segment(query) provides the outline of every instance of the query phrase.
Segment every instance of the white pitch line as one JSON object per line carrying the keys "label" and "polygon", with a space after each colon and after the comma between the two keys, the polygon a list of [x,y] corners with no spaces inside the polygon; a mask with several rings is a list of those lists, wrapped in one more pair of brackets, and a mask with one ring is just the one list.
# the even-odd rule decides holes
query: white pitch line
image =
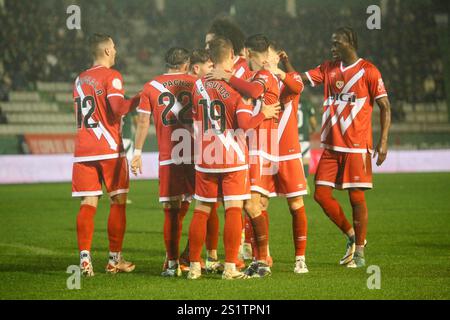
{"label": "white pitch line", "polygon": [[28,252],[33,253],[36,255],[55,255],[60,254],[56,252],[45,248],[33,246],[20,244],[16,243],[14,244],[4,243],[0,243],[0,247],[14,248],[17,249]]}

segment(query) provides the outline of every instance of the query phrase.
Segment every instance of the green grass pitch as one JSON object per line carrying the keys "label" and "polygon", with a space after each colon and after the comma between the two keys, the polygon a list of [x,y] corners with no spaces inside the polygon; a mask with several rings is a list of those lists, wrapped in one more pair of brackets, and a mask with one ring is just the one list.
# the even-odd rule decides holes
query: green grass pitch
{"label": "green grass pitch", "polygon": [[[379,266],[381,271],[381,289],[367,289],[367,269],[349,269],[339,266],[338,262],[345,250],[345,239],[309,195],[305,199],[309,228],[307,254],[309,274],[297,275],[293,273],[293,248],[290,216],[284,199],[272,199],[270,207],[270,245],[274,263],[272,278],[240,281],[222,281],[218,275],[207,275],[197,281],[189,281],[184,278],[167,279],[160,276],[164,255],[162,228],[163,215],[157,200],[157,181],[132,181],[130,197],[134,203],[128,206],[127,229],[124,247],[125,257],[137,265],[133,274],[106,275],[103,271],[107,260],[107,237],[106,232],[108,201],[105,196],[101,201],[95,222],[96,228],[93,243],[93,261],[96,277],[81,280],[81,290],[70,290],[66,288],[67,266],[78,264],[75,225],[79,202],[70,198],[71,184],[12,185],[0,187],[0,299],[243,299],[450,299],[450,174],[414,174],[376,175],[374,179],[375,189],[367,193],[369,216],[368,246],[366,250],[366,264]],[[347,194],[342,192],[335,192],[348,217],[351,213]],[[184,222],[182,245],[185,245],[191,213]],[[220,244],[219,252],[224,253]]]}

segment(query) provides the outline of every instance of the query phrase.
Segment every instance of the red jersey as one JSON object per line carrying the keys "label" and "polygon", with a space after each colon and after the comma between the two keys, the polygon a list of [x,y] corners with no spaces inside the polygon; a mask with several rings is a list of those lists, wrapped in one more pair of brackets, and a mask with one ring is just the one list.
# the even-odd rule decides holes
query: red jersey
{"label": "red jersey", "polygon": [[[286,73],[286,78],[284,81],[280,81],[281,87],[280,103],[282,104],[282,110],[279,116],[278,132],[279,156],[279,161],[289,160],[299,158],[301,157],[301,151],[298,134],[298,111],[300,95],[304,87],[301,77],[297,72]],[[296,91],[292,91],[286,83],[292,81]]]}
{"label": "red jersey", "polygon": [[[192,139],[186,127],[192,125],[192,98],[191,94],[196,78],[190,75],[182,73],[173,73],[158,76],[144,85],[137,111],[141,113],[145,113],[153,116],[158,142],[160,166],[174,163],[178,164],[182,163],[191,163],[192,148],[190,154],[182,154],[187,149],[182,149],[172,155],[175,146],[187,138]],[[178,130],[179,133],[186,133],[181,136],[173,133],[178,129],[181,129],[185,131]]]}
{"label": "red jersey", "polygon": [[101,66],[96,66],[81,73],[76,79],[74,86],[73,93],[74,103],[77,121],[77,132],[75,140],[74,162],[80,162],[100,160],[117,158],[124,155],[124,150],[121,135],[121,123],[122,117],[114,114],[109,106],[107,99],[113,96],[124,96],[123,80],[121,75],[118,71]]}
{"label": "red jersey", "polygon": [[196,151],[198,151],[198,157],[196,160],[196,170],[202,172],[211,173],[230,172],[244,170],[248,169],[248,152],[245,137],[245,132],[239,129],[237,117],[238,113],[243,112],[252,113],[253,106],[245,103],[240,94],[236,91],[224,81],[207,81],[203,78],[196,81],[193,93],[193,108]]}
{"label": "red jersey", "polygon": [[[278,161],[279,151],[278,134],[277,132],[279,123],[279,119],[265,119],[257,129],[257,150],[255,150],[255,144],[251,142],[249,147],[253,156],[255,152],[266,159],[274,161]],[[264,89],[260,97],[254,101],[254,105],[253,114],[256,115],[261,111],[262,102],[267,105],[273,104],[279,102],[280,94],[280,86],[279,79],[269,71],[265,70],[259,70],[250,81],[260,83]]]}
{"label": "red jersey", "polygon": [[232,72],[235,77],[245,80],[249,79],[253,76],[254,72],[251,71],[249,67],[246,59],[240,56],[237,56],[234,61],[234,64]]}
{"label": "red jersey", "polygon": [[363,59],[359,59],[355,63],[344,68],[341,61],[327,61],[312,70],[305,73],[313,86],[324,83],[324,110],[322,120],[321,142],[323,147],[340,152],[361,153],[372,152],[372,111],[375,100],[387,95],[380,72],[373,64]]}

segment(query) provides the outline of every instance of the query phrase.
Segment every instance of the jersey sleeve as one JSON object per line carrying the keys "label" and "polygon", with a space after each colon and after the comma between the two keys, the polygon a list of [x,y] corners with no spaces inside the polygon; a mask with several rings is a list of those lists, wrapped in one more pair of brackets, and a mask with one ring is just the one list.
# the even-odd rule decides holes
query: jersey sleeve
{"label": "jersey sleeve", "polygon": [[107,78],[106,89],[107,98],[114,97],[116,96],[124,98],[124,88],[122,75],[117,71],[113,70],[110,76]]}
{"label": "jersey sleeve", "polygon": [[387,92],[385,88],[383,80],[379,71],[376,67],[372,67],[367,70],[367,82],[369,93],[372,99],[375,100],[387,96]]}
{"label": "jersey sleeve", "polygon": [[305,73],[312,87],[314,87],[323,83],[324,81],[324,75],[325,73],[324,68],[325,70],[324,64],[322,64],[313,69],[312,69],[306,72]]}
{"label": "jersey sleeve", "polygon": [[299,94],[303,91],[304,87],[303,83],[300,76],[297,72],[288,72],[290,73],[286,73],[286,77],[283,81],[286,87],[287,88],[288,88],[290,92],[295,94]]}
{"label": "jersey sleeve", "polygon": [[248,104],[242,97],[238,96],[236,98],[236,114],[243,113],[253,114],[253,106],[250,101]]}
{"label": "jersey sleeve", "polygon": [[253,83],[257,83],[263,86],[263,92],[266,92],[270,85],[269,75],[266,72],[262,71],[261,71],[256,73],[252,81]]}
{"label": "jersey sleeve", "polygon": [[238,122],[239,127],[245,130],[253,129],[260,125],[265,119],[265,115],[261,112],[254,116],[253,115],[253,106],[250,102],[250,104],[240,97],[238,97],[236,105],[236,114]]}
{"label": "jersey sleeve", "polygon": [[150,91],[150,90],[147,84],[144,87],[144,88],[140,97],[140,100],[137,108],[137,112],[139,113],[146,114],[150,115],[151,113]]}

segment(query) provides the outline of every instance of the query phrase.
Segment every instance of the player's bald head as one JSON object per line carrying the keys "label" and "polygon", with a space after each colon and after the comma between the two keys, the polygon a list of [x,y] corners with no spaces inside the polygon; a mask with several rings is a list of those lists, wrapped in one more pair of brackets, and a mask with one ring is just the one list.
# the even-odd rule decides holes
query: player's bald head
{"label": "player's bald head", "polygon": [[209,44],[209,49],[208,49],[210,57],[213,63],[216,64],[223,63],[227,59],[231,57],[231,53],[233,52],[233,46],[231,41],[223,37],[217,37],[213,39],[215,40],[210,41]]}
{"label": "player's bald head", "polygon": [[94,59],[97,58],[102,57],[104,53],[106,48],[108,48],[112,43],[112,37],[106,34],[96,33],[90,37],[89,41],[90,51]]}

